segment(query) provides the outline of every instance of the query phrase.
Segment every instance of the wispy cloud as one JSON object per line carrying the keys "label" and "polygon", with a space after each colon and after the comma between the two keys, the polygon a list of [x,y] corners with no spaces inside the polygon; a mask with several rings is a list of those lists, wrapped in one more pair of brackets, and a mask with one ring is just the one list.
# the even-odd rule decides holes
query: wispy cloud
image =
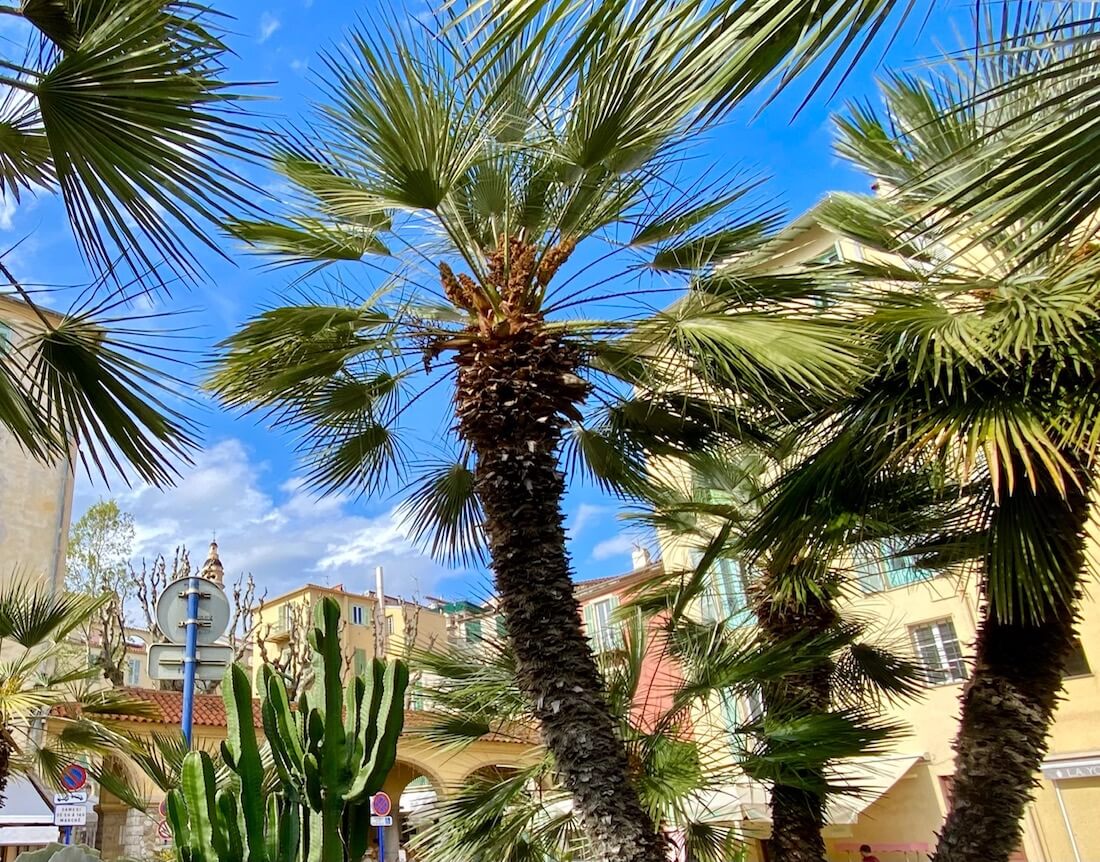
{"label": "wispy cloud", "polygon": [[261,44],[267,41],[281,26],[281,20],[270,11],[266,11],[261,14],[259,25],[259,35],[258,40]]}
{"label": "wispy cloud", "polygon": [[581,503],[576,509],[568,523],[567,528],[572,539],[576,539],[592,524],[600,520],[606,515],[613,511],[612,507],[588,503]]}
{"label": "wispy cloud", "polygon": [[[431,593],[451,573],[422,554],[408,538],[393,510],[367,516],[355,511],[349,499],[338,496],[317,499],[307,492],[301,479],[290,478],[269,494],[261,484],[268,466],[255,460],[243,442],[231,438],[208,447],[184,472],[175,488],[161,490],[143,484],[116,494],[120,506],[135,516],[136,545],[134,557],[150,559],[162,553],[169,557],[176,546],[183,543],[200,562],[212,536],[216,533],[228,577],[251,571],[259,587],[273,596],[305,582],[343,584],[348,590],[363,591],[373,588],[373,566],[382,565],[387,572],[387,589],[396,594]],[[111,494],[102,488],[84,486],[78,490],[74,518],[95,499]]]}
{"label": "wispy cloud", "polygon": [[8,231],[12,229],[14,216],[17,209],[17,205],[14,199],[6,193],[0,194],[0,230]]}
{"label": "wispy cloud", "polygon": [[303,73],[308,70],[309,66],[308,60],[298,59],[294,59],[289,63],[292,70],[298,73]]}
{"label": "wispy cloud", "polygon": [[601,561],[610,559],[617,556],[630,554],[635,543],[634,538],[627,533],[623,532],[598,543],[593,547],[591,555],[594,560]]}

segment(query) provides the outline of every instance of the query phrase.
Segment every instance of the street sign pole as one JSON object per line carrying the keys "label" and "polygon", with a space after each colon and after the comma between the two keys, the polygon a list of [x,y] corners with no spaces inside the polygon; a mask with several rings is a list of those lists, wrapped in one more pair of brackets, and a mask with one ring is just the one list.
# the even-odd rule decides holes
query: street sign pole
{"label": "street sign pole", "polygon": [[71,844],[72,834],[72,828],[74,828],[70,826],[68,827],[63,827],[63,839],[62,843],[66,845]]}
{"label": "street sign pole", "polygon": [[199,612],[200,582],[198,578],[190,577],[187,583],[187,613],[185,623],[186,630],[184,664],[184,684],[181,726],[184,738],[189,750],[192,743],[193,705],[194,703],[197,642],[199,622],[198,617]]}
{"label": "street sign pole", "polygon": [[385,862],[385,851],[384,846],[385,844],[384,839],[385,827],[379,825],[378,830],[379,858],[379,862]]}

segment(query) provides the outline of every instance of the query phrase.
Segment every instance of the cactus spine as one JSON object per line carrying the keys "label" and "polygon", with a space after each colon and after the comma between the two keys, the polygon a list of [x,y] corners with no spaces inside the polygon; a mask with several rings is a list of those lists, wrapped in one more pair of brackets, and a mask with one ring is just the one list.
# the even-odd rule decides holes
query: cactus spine
{"label": "cactus spine", "polygon": [[339,639],[339,605],[328,597],[317,608],[317,625],[309,636],[317,671],[312,689],[292,708],[283,680],[267,665],[261,670],[262,722],[278,780],[275,791],[263,798],[264,768],[252,716],[252,692],[246,672],[237,665],[226,670],[222,691],[227,713],[227,737],[220,754],[235,777],[232,787],[216,788],[214,765],[208,754],[194,750],[186,756],[180,789],[168,794],[168,821],[182,862],[358,862],[365,854],[369,838],[369,796],[379,791],[395,760],[397,743],[403,724],[404,693],[408,683],[408,670],[404,662],[374,660],[363,676],[352,676],[344,687],[341,678],[343,659]]}

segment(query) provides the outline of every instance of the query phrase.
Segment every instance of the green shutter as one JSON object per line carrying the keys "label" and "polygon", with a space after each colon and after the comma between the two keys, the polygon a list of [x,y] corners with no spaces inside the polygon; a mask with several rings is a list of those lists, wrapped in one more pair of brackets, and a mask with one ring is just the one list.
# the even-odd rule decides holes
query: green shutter
{"label": "green shutter", "polygon": [[610,606],[609,618],[610,632],[609,639],[611,644],[617,649],[621,649],[623,645],[623,636],[622,625],[613,619],[616,610],[620,603],[618,595],[612,595],[607,598]]}
{"label": "green shutter", "polygon": [[498,615],[495,619],[495,624],[497,637],[502,639],[507,637],[507,630],[505,621],[502,615]]}
{"label": "green shutter", "polygon": [[595,648],[596,644],[595,638],[596,626],[596,620],[594,610],[592,604],[583,605],[584,625],[585,631],[590,647]]}
{"label": "green shutter", "polygon": [[365,674],[367,665],[365,649],[356,649],[354,653],[354,672],[357,676]]}
{"label": "green shutter", "polygon": [[467,643],[475,643],[483,641],[482,623],[481,620],[468,620],[465,624],[466,639]]}

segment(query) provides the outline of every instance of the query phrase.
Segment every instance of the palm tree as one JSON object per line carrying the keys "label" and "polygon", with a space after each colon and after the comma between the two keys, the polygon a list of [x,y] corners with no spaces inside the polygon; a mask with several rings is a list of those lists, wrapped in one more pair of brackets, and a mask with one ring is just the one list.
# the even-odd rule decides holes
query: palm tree
{"label": "palm tree", "polygon": [[[643,659],[652,645],[648,622],[639,612],[630,612],[621,626],[621,645],[597,656],[610,709],[629,753],[631,780],[654,822],[663,823],[667,835],[682,834],[688,858],[706,862],[724,862],[736,850],[737,838],[732,828],[713,822],[708,802],[727,779],[708,752],[706,742],[695,737],[687,725],[687,710],[678,708],[641,722],[634,706],[648,697]],[[412,843],[418,858],[428,862],[571,862],[595,858],[566,789],[561,786],[553,754],[546,752],[531,763],[500,774],[471,776],[463,785],[422,815],[425,823]],[[433,721],[416,731],[431,743],[452,752],[487,735],[523,737],[536,719],[517,682],[517,660],[508,644],[488,639],[476,645],[425,651],[414,657],[414,664],[425,674],[422,692],[429,704]]]}
{"label": "palm tree", "polygon": [[161,280],[163,265],[186,279],[202,274],[188,238],[213,246],[206,227],[247,203],[246,186],[228,163],[247,154],[245,125],[238,104],[242,97],[222,80],[227,49],[217,29],[217,12],[189,0],[73,0],[0,5],[0,14],[29,24],[27,46],[0,59],[0,191],[18,201],[26,194],[59,193],[80,248],[98,276],[67,316],[48,314],[41,306],[42,290],[26,287],[0,262],[0,275],[37,318],[35,331],[0,347],[0,427],[12,433],[32,456],[46,460],[69,458],[74,441],[98,470],[128,460],[148,482],[164,483],[172,476],[171,460],[193,446],[192,427],[183,414],[165,405],[160,388],[171,382],[155,370],[149,354],[168,354],[163,344],[150,343],[121,306]]}
{"label": "palm tree", "polygon": [[[468,560],[483,537],[519,665],[519,680],[600,855],[618,861],[661,858],[653,824],[630,789],[626,754],[607,708],[573,595],[562,513],[567,468],[626,493],[647,485],[646,457],[674,453],[725,435],[749,434],[754,420],[741,406],[756,398],[771,406],[828,389],[853,363],[834,322],[799,322],[765,298],[736,314],[722,295],[684,289],[685,274],[760,244],[775,223],[772,211],[751,208],[751,184],[733,176],[682,179],[693,119],[706,99],[718,54],[689,51],[695,35],[687,26],[635,27],[625,13],[609,21],[598,43],[581,44],[568,26],[526,32],[522,50],[479,62],[470,59],[480,40],[457,27],[364,29],[349,34],[347,49],[326,58],[328,98],[309,129],[276,142],[274,160],[303,207],[280,222],[237,221],[233,230],[258,250],[317,268],[344,260],[383,278],[374,294],[360,295],[343,275],[257,316],[225,342],[211,386],[230,405],[268,411],[275,425],[299,434],[310,486],[320,492],[381,490],[412,460],[418,464],[406,506],[413,532],[443,554]],[[435,440],[411,454],[408,429],[426,421],[409,410],[448,406]],[[556,66],[581,54],[577,73],[554,84]],[[655,313],[647,302],[676,295],[674,307]]]}
{"label": "palm tree", "polygon": [[[872,470],[907,460],[928,460],[964,480],[958,510],[924,549],[944,564],[969,565],[977,574],[985,600],[971,679],[964,690],[952,806],[934,857],[940,862],[1007,859],[1020,843],[1020,823],[1046,743],[1061,683],[1062,666],[1075,641],[1074,618],[1085,570],[1085,544],[1097,434],[1096,418],[1100,285],[1089,272],[1098,250],[1070,237],[1037,255],[1027,236],[1004,235],[995,249],[981,242],[989,227],[975,223],[972,213],[943,211],[935,178],[946,185],[989,175],[1005,157],[1030,141],[1010,119],[1027,104],[1017,98],[981,97],[983,87],[1003,70],[998,61],[979,57],[976,66],[957,68],[931,83],[898,75],[885,82],[886,114],[858,105],[840,123],[840,151],[883,182],[888,192],[880,197],[836,195],[820,211],[824,224],[864,245],[866,262],[842,264],[827,276],[838,297],[862,312],[859,327],[875,357],[851,395],[813,417],[812,427],[839,437],[873,442]],[[821,476],[841,475],[853,468],[842,446],[817,461]]]}
{"label": "palm tree", "polygon": [[[793,452],[786,443],[767,450],[746,446],[690,460],[694,478],[691,495],[677,499],[667,495],[648,520],[680,541],[689,540],[701,547],[699,562],[686,578],[676,574],[667,585],[637,600],[649,613],[664,612],[676,654],[686,670],[685,693],[700,698],[716,692],[731,714],[739,700],[757,703],[758,714],[740,717],[738,765],[747,775],[770,787],[772,852],[778,862],[818,862],[826,855],[822,832],[828,798],[845,790],[832,773],[839,760],[882,752],[904,728],[883,720],[878,710],[884,700],[905,700],[921,694],[920,671],[910,662],[871,642],[866,623],[847,618],[842,612],[845,595],[858,588],[854,577],[861,566],[884,554],[884,541],[891,540],[899,553],[901,536],[912,536],[939,521],[934,489],[922,471],[899,471],[869,475],[854,469],[823,482],[814,469],[812,441],[801,435]],[[744,672],[744,645],[754,641],[773,662],[748,678]],[[841,437],[835,442],[850,454],[859,442]],[[710,622],[694,619],[700,601]]]}
{"label": "palm tree", "polygon": [[[67,765],[77,759],[102,758],[128,750],[128,739],[113,727],[112,719],[150,715],[150,707],[103,686],[98,667],[89,666],[83,650],[68,639],[110,596],[94,597],[79,594],[52,592],[39,580],[13,578],[0,589],[0,688],[0,795],[10,773],[33,772],[60,787],[60,778]],[[89,769],[98,777],[102,774],[101,761]]]}

